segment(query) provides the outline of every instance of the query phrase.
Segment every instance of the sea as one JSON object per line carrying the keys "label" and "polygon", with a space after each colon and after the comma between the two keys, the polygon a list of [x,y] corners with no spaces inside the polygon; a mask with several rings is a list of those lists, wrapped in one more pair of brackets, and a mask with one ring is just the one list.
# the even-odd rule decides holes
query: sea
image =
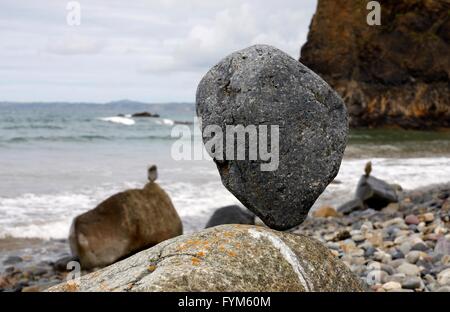
{"label": "sea", "polygon": [[[72,220],[76,216],[93,208],[111,195],[124,190],[143,187],[147,180],[147,166],[154,164],[158,166],[158,182],[169,195],[183,222],[184,233],[191,233],[202,229],[215,209],[228,205],[241,203],[222,185],[217,169],[211,159],[193,160],[175,160],[172,151],[174,143],[182,139],[190,141],[196,149],[201,143],[194,130],[195,106],[191,103],[146,104],[129,101],[120,101],[106,104],[72,103],[34,103],[28,104],[0,103],[0,240],[28,239],[55,240],[67,238]],[[373,175],[389,182],[399,184],[406,190],[450,181],[450,131],[427,132],[392,129],[351,130],[344,159],[335,182],[330,184],[314,205],[313,209],[323,205],[337,206],[352,198],[355,188],[367,161],[372,161]],[[192,136],[187,138],[172,135],[173,128],[181,125],[192,130]],[[160,114],[159,118],[132,118],[131,114],[146,111]]]}

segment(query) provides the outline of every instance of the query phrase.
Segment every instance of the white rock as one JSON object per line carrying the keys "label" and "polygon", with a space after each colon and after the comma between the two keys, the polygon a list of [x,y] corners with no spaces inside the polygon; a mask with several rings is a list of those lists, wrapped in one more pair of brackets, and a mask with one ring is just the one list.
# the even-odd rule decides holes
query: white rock
{"label": "white rock", "polygon": [[397,282],[391,281],[392,282],[388,282],[382,285],[383,289],[387,290],[388,291],[393,290],[397,290],[402,288],[401,284]]}
{"label": "white rock", "polygon": [[446,285],[450,285],[450,268],[448,268],[441,272],[437,275],[437,280],[439,284],[443,286]]}
{"label": "white rock", "polygon": [[367,284],[369,285],[373,285],[382,284],[386,282],[389,276],[386,271],[380,270],[373,270],[369,272],[368,273],[366,279]]}
{"label": "white rock", "polygon": [[392,225],[400,226],[402,225],[406,225],[403,218],[398,217],[384,222],[382,223],[382,227],[386,228]]}
{"label": "white rock", "polygon": [[434,219],[434,214],[430,212],[431,213],[426,213],[421,216],[424,221],[427,222],[432,222]]}
{"label": "white rock", "polygon": [[367,221],[362,224],[360,229],[362,233],[364,233],[368,231],[373,230],[373,224],[369,221]]}
{"label": "white rock", "polygon": [[403,273],[408,276],[418,276],[420,273],[421,269],[417,266],[416,265],[405,262],[398,267],[397,270],[399,273]]}
{"label": "white rock", "polygon": [[422,257],[426,256],[426,254],[420,251],[413,250],[415,251],[410,251],[405,257],[405,258],[409,263],[414,264]]}

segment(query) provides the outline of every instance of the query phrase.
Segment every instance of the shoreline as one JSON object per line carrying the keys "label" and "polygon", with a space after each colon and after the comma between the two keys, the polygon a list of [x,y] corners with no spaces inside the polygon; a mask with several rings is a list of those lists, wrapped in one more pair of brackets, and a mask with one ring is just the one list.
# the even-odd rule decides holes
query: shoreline
{"label": "shoreline", "polygon": [[[450,217],[450,183],[434,184],[402,193],[399,203],[393,204],[379,211],[369,209],[354,212],[349,215],[324,218],[309,216],[293,233],[310,236],[324,243],[332,253],[346,263],[354,273],[369,284],[373,274],[376,283],[369,285],[373,291],[443,291],[450,287],[440,285],[437,281],[439,273],[450,268],[450,239],[448,218]],[[0,250],[7,250],[0,263],[0,291],[41,291],[64,280],[66,274],[61,266],[70,254],[67,240],[27,238],[9,238],[0,239]],[[424,214],[433,215],[432,221],[424,221],[414,225],[406,224],[404,220],[410,214],[417,215],[420,220]],[[436,254],[436,249],[440,238],[439,248],[444,248],[444,254],[440,256]],[[4,261],[9,257],[17,263],[4,264]],[[441,237],[445,237],[447,245],[442,243]],[[406,274],[408,268],[411,275]],[[408,240],[411,243],[408,250]],[[18,261],[19,256],[22,260]]]}

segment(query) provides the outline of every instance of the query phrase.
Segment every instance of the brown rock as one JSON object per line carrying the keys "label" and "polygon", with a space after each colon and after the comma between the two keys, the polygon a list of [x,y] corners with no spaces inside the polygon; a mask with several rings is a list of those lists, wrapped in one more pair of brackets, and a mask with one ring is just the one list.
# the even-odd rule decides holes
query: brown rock
{"label": "brown rock", "polygon": [[248,225],[221,225],[192,234],[174,238],[96,272],[81,277],[70,284],[65,283],[52,287],[49,291],[189,291],[345,291],[361,291],[366,289],[355,275],[321,243],[306,236],[274,231],[267,228]]}
{"label": "brown rock", "polygon": [[434,214],[432,213],[425,213],[423,214],[418,217],[421,222],[432,222],[434,219]]}
{"label": "brown rock", "polygon": [[150,182],[142,189],[129,190],[112,196],[93,209],[75,218],[72,224],[69,240],[73,255],[78,257],[83,269],[105,266],[136,252],[155,245],[163,241],[182,234],[182,223],[168,195],[155,183]]}
{"label": "brown rock", "polygon": [[450,9],[450,2],[439,0],[413,0],[383,1],[381,5],[381,26],[369,26],[366,21],[369,12],[366,8],[367,2],[358,0],[336,1],[319,0],[316,13],[312,20],[307,42],[302,48],[300,61],[316,72],[338,91],[346,103],[350,117],[350,125],[354,127],[380,126],[385,125],[415,128],[450,127],[450,57],[450,19],[448,13]]}
{"label": "brown rock", "polygon": [[317,218],[338,217],[339,215],[339,214],[333,207],[329,206],[322,206],[313,212],[313,216]]}
{"label": "brown rock", "polygon": [[417,216],[413,215],[409,215],[405,217],[405,223],[409,225],[410,224],[418,225],[420,222],[419,218]]}

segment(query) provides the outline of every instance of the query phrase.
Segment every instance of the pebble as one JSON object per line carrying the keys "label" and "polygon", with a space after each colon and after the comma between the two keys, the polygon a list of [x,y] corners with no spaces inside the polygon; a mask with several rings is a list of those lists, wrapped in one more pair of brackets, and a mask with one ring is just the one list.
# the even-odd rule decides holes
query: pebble
{"label": "pebble", "polygon": [[380,261],[384,263],[387,263],[391,261],[392,260],[392,256],[389,254],[381,250],[377,250],[374,255],[374,259]]}
{"label": "pebble", "polygon": [[400,226],[405,224],[404,220],[401,218],[398,217],[387,221],[386,221],[382,224],[383,228],[387,228],[393,225]]}
{"label": "pebble", "polygon": [[371,285],[382,284],[388,281],[389,275],[386,271],[382,270],[373,270],[369,272],[368,273],[366,279],[367,284]]}
{"label": "pebble", "polygon": [[418,224],[417,229],[419,232],[424,232],[424,231],[426,228],[426,226],[424,222],[422,222]]}
{"label": "pebble", "polygon": [[424,253],[420,251],[414,250],[408,253],[405,258],[409,263],[414,264],[420,259],[420,257],[424,255]]}
{"label": "pebble", "polygon": [[442,257],[441,260],[440,260],[443,265],[450,265],[450,255],[446,255]]}
{"label": "pebble", "polygon": [[361,224],[360,231],[363,233],[367,233],[365,232],[369,231],[373,230],[373,224],[369,221],[364,222],[362,225]]}
{"label": "pebble", "polygon": [[425,243],[421,242],[419,243],[417,243],[412,246],[411,250],[416,251],[423,251],[423,252],[428,250],[429,248]]}
{"label": "pebble", "polygon": [[382,285],[383,289],[388,291],[393,290],[398,290],[402,288],[402,286],[401,284],[397,282],[391,281],[392,282],[388,282]]}
{"label": "pebble", "polygon": [[416,276],[420,274],[421,269],[417,266],[416,265],[405,262],[398,267],[397,266],[397,271],[401,273],[403,273],[408,276]]}
{"label": "pebble", "polygon": [[435,246],[434,251],[439,254],[446,255],[450,255],[450,242],[444,237],[440,237],[437,241],[436,245]]}
{"label": "pebble", "polygon": [[399,250],[394,250],[391,254],[393,260],[400,259],[402,259],[406,256]]}
{"label": "pebble", "polygon": [[450,286],[444,286],[439,288],[435,291],[438,292],[450,292]]}
{"label": "pebble", "polygon": [[405,217],[405,223],[409,225],[418,225],[420,222],[419,218],[417,216],[413,215],[409,215]]}
{"label": "pebble", "polygon": [[374,247],[371,246],[369,247],[365,250],[364,255],[367,258],[372,257],[374,254],[376,250]]}
{"label": "pebble", "polygon": [[392,267],[397,268],[406,261],[404,260],[406,259],[398,259],[394,260],[389,263]]}
{"label": "pebble", "polygon": [[445,286],[450,286],[450,268],[444,270],[437,275],[437,281],[440,285]]}
{"label": "pebble", "polygon": [[365,241],[366,238],[361,234],[356,234],[352,236],[353,241],[357,242],[358,243],[364,241]]}
{"label": "pebble", "polygon": [[426,213],[424,214],[420,216],[419,215],[419,219],[420,219],[426,222],[432,222],[434,219],[434,214],[432,213]]}
{"label": "pebble", "polygon": [[402,273],[397,273],[388,277],[387,281],[392,281],[397,282],[401,284],[404,280],[406,277],[406,275]]}
{"label": "pebble", "polygon": [[402,288],[409,289],[420,289],[422,284],[422,280],[418,277],[413,276],[409,276],[405,278],[401,284]]}
{"label": "pebble", "polygon": [[398,248],[399,250],[403,252],[403,254],[408,254],[412,247],[412,244],[409,242],[405,242],[401,244]]}

